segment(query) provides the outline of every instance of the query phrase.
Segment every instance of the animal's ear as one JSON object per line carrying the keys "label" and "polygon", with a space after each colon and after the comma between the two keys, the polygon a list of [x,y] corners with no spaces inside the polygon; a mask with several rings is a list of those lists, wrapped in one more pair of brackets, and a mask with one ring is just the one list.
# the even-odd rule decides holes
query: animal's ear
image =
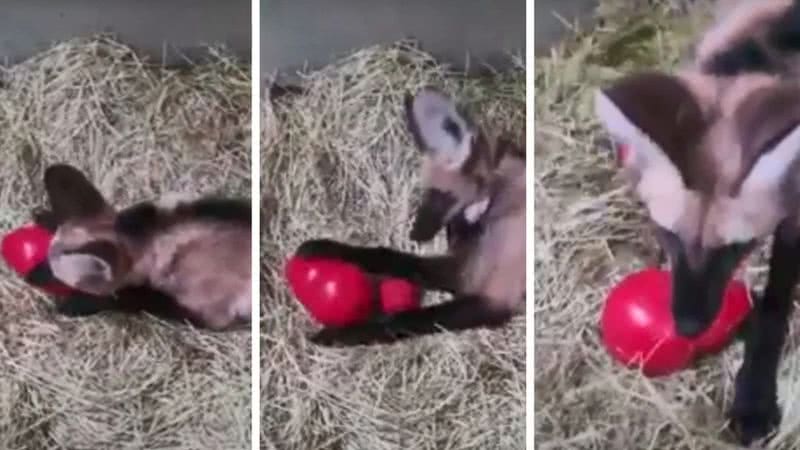
{"label": "animal's ear", "polygon": [[687,188],[692,188],[691,183],[703,183],[704,176],[698,172],[699,168],[690,160],[690,156],[697,152],[706,126],[701,108],[688,88],[677,78],[669,75],[654,73],[643,73],[624,78],[608,88],[596,92],[594,104],[596,116],[610,137],[616,149],[618,162],[630,177],[638,195],[649,208],[651,217],[658,223],[668,227],[677,220],[681,213],[681,205],[675,205],[675,199],[681,198]]}
{"label": "animal's ear", "polygon": [[800,89],[789,87],[780,87],[756,92],[744,103],[737,116],[737,125],[741,131],[742,144],[746,154],[753,155],[751,161],[752,165],[743,180],[739,194],[774,191],[787,186],[795,193],[800,194],[800,180],[787,180],[788,174],[796,172],[797,164],[800,159]]}
{"label": "animal's ear", "polygon": [[113,271],[111,265],[104,259],[90,253],[65,253],[50,259],[50,264],[51,270],[54,276],[66,284],[79,290],[91,293],[98,293],[101,291],[113,281]]}
{"label": "animal's ear", "polygon": [[56,164],[50,166],[45,170],[44,177],[45,188],[53,213],[61,220],[72,218],[86,218],[100,215],[111,210],[111,208],[102,195],[81,171],[74,167],[66,164]]}
{"label": "animal's ear", "polygon": [[472,151],[473,141],[477,133],[468,118],[461,114],[451,99],[439,91],[432,88],[424,88],[414,96],[407,96],[405,102],[407,123],[416,145],[420,150],[431,155],[442,167],[451,170],[459,170],[469,158]]}

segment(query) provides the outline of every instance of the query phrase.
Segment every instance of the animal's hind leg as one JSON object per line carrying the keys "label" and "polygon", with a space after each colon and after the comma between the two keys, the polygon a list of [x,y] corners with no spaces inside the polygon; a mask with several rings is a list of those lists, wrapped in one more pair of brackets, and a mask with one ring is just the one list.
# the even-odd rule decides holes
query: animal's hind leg
{"label": "animal's hind leg", "polygon": [[66,316],[77,317],[93,315],[105,311],[109,311],[114,309],[113,304],[113,299],[109,297],[94,296],[89,294],[81,293],[76,293],[64,299],[56,300],[56,311]]}
{"label": "animal's hind leg", "polygon": [[775,234],[769,268],[768,282],[762,297],[756,300],[751,316],[745,346],[744,360],[736,376],[734,401],[730,413],[732,427],[744,445],[748,445],[752,441],[766,436],[780,422],[781,414],[777,402],[777,370],[788,327],[788,319],[792,309],[792,293],[800,275],[800,240],[795,233],[788,233],[784,225]]}
{"label": "animal's hind leg", "polygon": [[423,257],[409,253],[383,247],[354,246],[330,240],[322,239],[306,241],[298,249],[296,254],[301,257],[317,257],[335,259],[353,264],[372,274],[403,278],[413,282],[425,290],[436,290],[454,292],[458,289],[458,283],[459,261],[450,256]]}
{"label": "animal's hind leg", "polygon": [[326,328],[311,337],[312,341],[320,345],[333,346],[346,346],[376,344],[386,344],[405,339],[437,333],[446,330],[452,332],[484,327],[498,327],[508,322],[513,315],[511,311],[504,309],[493,309],[486,300],[478,296],[463,296],[447,302],[416,310],[410,310],[388,316],[384,321],[339,328]]}

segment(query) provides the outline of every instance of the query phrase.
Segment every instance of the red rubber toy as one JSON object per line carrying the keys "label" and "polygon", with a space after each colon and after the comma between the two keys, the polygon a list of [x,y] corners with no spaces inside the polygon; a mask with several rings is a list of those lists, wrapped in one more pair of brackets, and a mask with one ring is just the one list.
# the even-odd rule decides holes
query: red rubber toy
{"label": "red rubber toy", "polygon": [[294,295],[316,321],[326,326],[341,327],[366,322],[373,313],[375,306],[372,285],[368,277],[356,266],[338,261],[319,259],[304,259],[297,257],[290,257],[285,268],[285,274]]}
{"label": "red rubber toy", "polygon": [[396,278],[388,278],[381,281],[379,287],[379,292],[382,309],[385,314],[394,314],[400,312],[407,311],[419,308],[420,304],[421,294],[420,289],[415,285],[404,279]]}
{"label": "red rubber toy", "polygon": [[315,259],[304,259],[292,256],[287,262],[285,272],[291,291],[313,318],[322,325],[342,327],[366,322],[375,314],[378,304],[384,314],[393,314],[418,308],[420,304],[421,294],[419,288],[406,280],[397,278],[373,278],[354,265],[335,260]]}
{"label": "red rubber toy", "polygon": [[[28,224],[13,230],[4,236],[0,245],[0,252],[7,265],[19,275],[27,281],[29,276],[40,264],[46,264],[49,246],[52,239],[52,234],[44,228],[34,224]],[[35,285],[47,293],[59,296],[64,296],[74,292],[72,289],[55,279],[43,285]]]}
{"label": "red rubber toy", "polygon": [[749,313],[750,305],[748,291],[741,281],[733,280],[727,288],[720,313],[704,333],[693,339],[683,338],[676,333],[670,305],[671,288],[669,271],[657,269],[646,269],[627,276],[609,292],[601,319],[602,340],[607,350],[615,359],[628,366],[641,366],[643,373],[649,377],[665,375],[686,368],[698,354],[718,352],[723,349],[732,338],[735,331]]}

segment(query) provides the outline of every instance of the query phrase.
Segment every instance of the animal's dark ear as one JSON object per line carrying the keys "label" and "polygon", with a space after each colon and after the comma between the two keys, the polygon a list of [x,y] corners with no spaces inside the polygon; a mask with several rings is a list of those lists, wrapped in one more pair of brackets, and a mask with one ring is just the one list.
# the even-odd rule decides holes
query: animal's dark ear
{"label": "animal's dark ear", "polygon": [[102,195],[81,171],[74,167],[66,164],[54,164],[45,169],[44,178],[45,189],[53,212],[59,219],[94,217],[112,209]]}
{"label": "animal's dark ear", "polygon": [[472,150],[473,140],[477,133],[468,119],[460,113],[452,100],[439,91],[432,88],[424,88],[413,97],[407,96],[405,101],[406,115],[408,127],[414,139],[416,146],[446,168],[457,171],[468,160]]}

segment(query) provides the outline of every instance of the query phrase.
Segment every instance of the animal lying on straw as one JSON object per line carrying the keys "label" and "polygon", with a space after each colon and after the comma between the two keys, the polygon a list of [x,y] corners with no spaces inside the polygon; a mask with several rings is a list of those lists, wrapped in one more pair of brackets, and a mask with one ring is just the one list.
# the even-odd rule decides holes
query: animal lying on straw
{"label": "animal lying on straw", "polygon": [[596,113],[618,148],[618,159],[655,225],[662,250],[669,258],[672,269],[672,309],[678,334],[691,338],[705,331],[720,309],[725,284],[760,239],[774,236],[767,284],[749,319],[750,331],[746,340],[744,361],[736,376],[735,397],[730,412],[731,424],[743,444],[767,436],[782,418],[776,399],[777,370],[792,308],[792,295],[800,273],[800,92],[798,53],[800,49],[800,2],[785,0],[742,1],[728,9],[697,43],[692,61],[672,74],[656,72],[637,73],[625,77],[596,94]]}
{"label": "animal lying on straw", "polygon": [[443,229],[447,229],[449,250],[444,255],[420,256],[384,247],[355,246],[326,239],[305,241],[298,249],[298,256],[335,258],[357,265],[368,273],[408,279],[423,289],[450,292],[453,300],[419,309],[397,313],[379,320],[353,326],[324,328],[310,339],[321,345],[351,345],[393,342],[411,337],[436,333],[442,330],[455,331],[481,327],[496,327],[505,324],[520,310],[525,298],[525,150],[502,138],[493,142],[456,108],[451,99],[434,89],[427,88],[406,100],[408,126],[416,144],[424,156],[424,193],[409,236],[416,242],[429,242]]}
{"label": "animal lying on straw", "polygon": [[45,274],[40,274],[40,280],[52,276],[80,292],[57,302],[58,311],[71,315],[90,315],[106,310],[129,311],[146,311],[164,318],[188,321],[200,327],[221,330],[248,323],[251,316],[251,268],[250,263],[251,233],[251,209],[249,200],[206,198],[190,201],[178,201],[170,205],[145,202],[118,211],[108,204],[102,195],[78,169],[63,163],[46,168],[44,181],[51,209],[34,214],[36,222],[55,232],[49,251]]}

